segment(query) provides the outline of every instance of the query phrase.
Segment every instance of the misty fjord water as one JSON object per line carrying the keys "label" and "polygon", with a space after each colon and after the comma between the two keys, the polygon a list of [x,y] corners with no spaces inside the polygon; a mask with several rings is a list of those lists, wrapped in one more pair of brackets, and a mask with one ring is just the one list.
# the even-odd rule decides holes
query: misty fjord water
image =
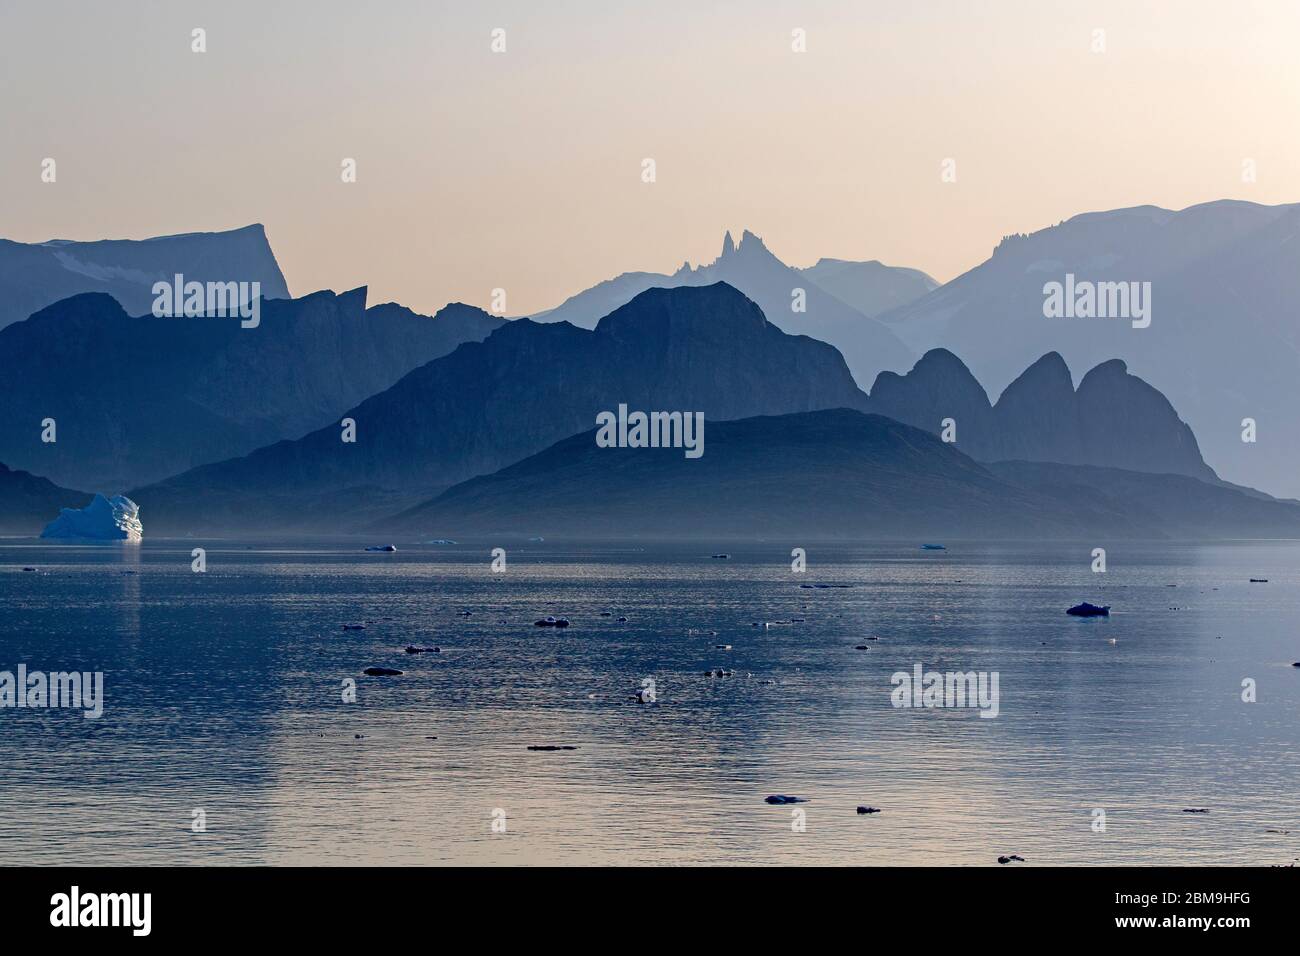
{"label": "misty fjord water", "polygon": [[[141,547],[52,545],[21,538],[0,543],[0,670],[104,672],[104,714],[96,721],[75,710],[0,708],[0,859],[7,863],[668,863],[989,864],[1012,852],[1033,864],[1287,864],[1300,857],[1300,650],[1300,543],[1110,545],[1106,574],[1091,572],[1091,544],[948,544],[948,551],[921,551],[918,542],[848,548],[802,542],[608,545],[488,541],[363,553],[364,542],[245,543],[147,540]],[[995,720],[974,709],[898,709],[891,704],[891,674],[924,670],[997,672],[1000,700]],[[1068,618],[1064,609],[1084,600],[1113,606],[1109,618]],[[790,549],[808,547],[807,573],[791,573]],[[192,573],[190,550],[207,547],[207,572]],[[490,549],[507,548],[506,573],[492,573]],[[656,705],[634,699],[646,678],[654,679]],[[771,793],[807,798],[793,807],[764,803]],[[568,629],[534,627],[547,614],[571,620]],[[402,676],[363,677],[368,666],[400,668]],[[357,681],[357,702],[342,701],[346,678]],[[1244,679],[1255,681],[1257,702],[1242,702]],[[440,653],[405,654],[406,644],[440,647]]]}

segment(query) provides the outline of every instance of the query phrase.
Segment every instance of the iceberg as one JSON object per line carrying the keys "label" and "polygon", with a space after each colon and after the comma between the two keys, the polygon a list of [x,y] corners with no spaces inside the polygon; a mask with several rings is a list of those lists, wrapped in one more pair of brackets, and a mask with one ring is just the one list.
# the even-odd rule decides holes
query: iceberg
{"label": "iceberg", "polygon": [[83,509],[63,508],[57,518],[46,526],[39,537],[54,539],[67,539],[137,543],[142,540],[142,525],[139,519],[139,507],[130,499],[122,495],[106,498],[101,494],[96,494],[91,502]]}

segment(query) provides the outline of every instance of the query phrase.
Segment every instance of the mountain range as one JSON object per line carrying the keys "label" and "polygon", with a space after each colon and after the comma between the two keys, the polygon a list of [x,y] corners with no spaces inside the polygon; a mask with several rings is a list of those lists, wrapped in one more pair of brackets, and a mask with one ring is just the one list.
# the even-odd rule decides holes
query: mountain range
{"label": "mountain range", "polygon": [[956,449],[981,460],[1015,457],[1191,475],[1209,481],[1218,480],[1197,453],[1195,439],[1160,392],[1125,372],[1121,363],[1107,363],[1088,373],[1077,393],[1060,356],[1045,356],[994,407],[964,364],[949,352],[931,351],[905,376],[882,372],[871,395],[859,390],[837,350],[811,338],[786,334],[766,320],[756,304],[723,282],[711,286],[648,290],[586,331],[565,323],[508,322],[480,343],[470,343],[411,372],[395,385],[344,413],[357,424],[356,442],[344,442],[337,420],[298,440],[278,442],[241,458],[209,464],[130,493],[155,523],[172,530],[192,530],[196,525],[268,527],[315,521],[326,512],[345,525],[380,517],[471,477],[492,473],[594,425],[598,413],[617,409],[703,412],[710,427],[718,421],[839,408],[878,413],[937,434],[945,418],[956,419]]}
{"label": "mountain range", "polygon": [[289,298],[289,290],[260,223],[229,231],[165,236],[141,240],[103,240],[86,242],[55,240],[39,243],[20,243],[0,238],[0,328],[23,319],[60,300],[83,293],[100,292],[112,296],[128,313],[148,313],[155,298],[151,289],[156,281],[172,282],[175,274],[184,274],[186,281],[258,281],[263,299]]}
{"label": "mountain range", "polygon": [[977,379],[957,356],[943,348],[928,351],[906,376],[882,371],[871,391],[871,411],[941,434],[944,419],[952,420],[956,447],[980,461],[1015,459],[1106,466],[1138,471],[1186,474],[1207,481],[1217,481],[1217,475],[1202,459],[1195,436],[1160,391],[1128,372],[1123,360],[1106,361],[1085,373],[1076,391],[1070,370],[1058,352],[1043,355],[1016,378],[993,405]]}
{"label": "mountain range", "polygon": [[[959,354],[978,379],[995,392],[1011,382],[1029,362],[1049,351],[1059,352],[1072,367],[1088,367],[1118,357],[1135,374],[1158,386],[1192,428],[1207,459],[1224,478],[1287,496],[1300,496],[1300,470],[1295,467],[1300,443],[1300,331],[1300,204],[1270,206],[1223,200],[1176,211],[1146,206],[1080,215],[1041,231],[1004,238],[987,261],[922,297],[882,315],[880,319],[917,353],[940,346]],[[1068,273],[1078,281],[1151,282],[1151,323],[1144,329],[1122,319],[1044,317],[1045,283],[1063,281]],[[1245,418],[1256,421],[1258,441],[1242,441]]]}
{"label": "mountain range", "polygon": [[843,406],[864,408],[867,402],[836,349],[814,339],[786,334],[767,321],[757,305],[730,287],[719,283],[705,287],[648,290],[588,331],[566,323],[508,322],[480,343],[473,342],[406,375],[400,382],[345,412],[357,425],[356,442],[344,443],[336,420],[296,441],[282,441],[239,459],[208,465],[131,493],[151,519],[168,527],[189,528],[194,521],[264,523],[319,519],[320,511],[304,505],[326,498],[338,514],[371,510],[375,500],[416,502],[470,476],[492,472],[593,424],[597,414],[627,403],[630,409],[703,412],[709,421]]}
{"label": "mountain range", "polygon": [[822,539],[1075,538],[1095,544],[1118,538],[1300,536],[1300,504],[1264,500],[1187,476],[1149,474],[1115,469],[1018,462],[982,466],[932,434],[885,417],[843,409],[713,423],[708,429],[708,454],[691,461],[675,449],[601,448],[588,430],[498,472],[457,485],[432,500],[378,524],[380,532],[413,535],[471,534],[715,539],[777,537],[793,543]]}
{"label": "mountain range", "polygon": [[[672,274],[629,273],[582,293],[536,319],[505,320],[452,303],[430,319],[393,303],[366,309],[365,289],[262,301],[262,322],[248,330],[232,319],[132,317],[113,296],[139,295],[139,288],[74,294],[0,330],[0,455],[9,487],[39,508],[76,486],[111,493],[132,487],[151,533],[222,529],[346,529],[373,523],[500,473],[588,432],[598,414],[618,407],[704,413],[711,460],[717,429],[727,422],[791,418],[796,423],[726,434],[760,435],[801,448],[791,429],[823,427],[805,414],[838,410],[914,427],[929,435],[1015,499],[1014,526],[1057,535],[1077,526],[1054,511],[1070,496],[1091,502],[1093,521],[1123,519],[1154,534],[1193,532],[1193,503],[1212,509],[1203,526],[1254,533],[1258,516],[1224,491],[1269,507],[1288,504],[1220,480],[1177,403],[1140,376],[1139,363],[1185,383],[1159,345],[1181,335],[1201,364],[1209,347],[1223,350],[1228,363],[1245,361],[1206,314],[1208,300],[1227,308],[1224,289],[1209,290],[1205,274],[1229,290],[1245,276],[1254,284],[1232,332],[1267,353],[1262,374],[1209,379],[1203,393],[1275,410],[1289,386],[1277,374],[1294,358],[1295,332],[1275,315],[1291,301],[1290,278],[1270,276],[1257,259],[1280,268],[1299,208],[1217,203],[1173,213],[1151,207],[1082,216],[1032,236],[1008,236],[987,263],[941,288],[919,271],[825,258],[803,271],[782,264],[752,232],[726,240],[716,261]],[[99,249],[56,259],[63,271],[131,285],[152,272],[164,275],[185,248],[198,269],[240,258],[280,275],[260,227],[131,243],[48,243],[22,250]],[[1137,330],[1126,321],[1044,318],[1041,286],[1063,272],[1084,279],[1153,282],[1153,325]],[[881,432],[863,445],[803,461],[811,480],[840,460],[886,461],[923,483],[940,458],[898,456],[888,449],[906,433]],[[1168,494],[1172,508],[1142,511],[1086,489],[1089,480],[1110,481],[1134,494]],[[1286,423],[1270,412],[1260,423],[1261,443],[1228,446],[1262,468]],[[1075,388],[1067,352],[1097,359]],[[959,341],[984,363],[982,369],[932,341]],[[50,419],[57,421],[57,442],[40,440]],[[1185,287],[1199,283],[1205,301],[1191,302]],[[1004,386],[995,402],[980,381]],[[355,441],[340,429],[344,419],[355,421]],[[1036,347],[1061,338],[1067,351]],[[1139,357],[1114,357],[1124,344]],[[507,516],[497,503],[481,513]]]}
{"label": "mountain range", "polygon": [[[936,282],[917,270],[887,267],[877,262],[852,262],[824,259],[809,269],[797,270],[780,261],[756,235],[746,229],[738,242],[727,232],[720,255],[711,263],[695,266],[686,263],[673,274],[628,272],[577,294],[550,311],[533,316],[536,321],[566,321],[583,328],[594,328],[600,319],[650,288],[673,288],[727,283],[755,302],[770,322],[788,333],[808,335],[834,345],[841,352],[858,384],[864,387],[882,370],[907,367],[916,355],[873,316],[886,309],[910,302],[936,287]],[[796,303],[796,291],[802,293],[802,301]]]}
{"label": "mountain range", "polygon": [[[130,315],[106,293],[85,293],[60,301],[0,331],[0,461],[73,487],[122,489],[163,478],[199,464],[246,453],[287,436],[298,436],[394,383],[411,370],[467,341],[483,338],[505,321],[469,306],[452,304],[431,319],[392,303],[366,309],[364,288],[341,294],[321,292],[298,299],[262,300],[260,323],[252,329],[231,318],[164,318]],[[55,420],[54,442],[43,441],[43,421]]]}

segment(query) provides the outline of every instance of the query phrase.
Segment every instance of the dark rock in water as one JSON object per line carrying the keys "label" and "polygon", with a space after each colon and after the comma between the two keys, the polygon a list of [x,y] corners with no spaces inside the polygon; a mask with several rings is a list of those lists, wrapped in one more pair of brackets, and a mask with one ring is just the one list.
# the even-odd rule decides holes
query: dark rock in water
{"label": "dark rock in water", "polygon": [[806,798],[801,798],[796,796],[782,795],[778,794],[776,795],[770,795],[765,798],[765,802],[769,804],[781,805],[808,802]]}
{"label": "dark rock in water", "polygon": [[715,670],[707,670],[704,672],[704,676],[713,677],[730,677],[734,673],[730,670],[717,669]]}
{"label": "dark rock in water", "polygon": [[858,806],[856,810],[857,814],[873,814],[883,812],[878,808],[867,806]]}
{"label": "dark rock in water", "polygon": [[920,549],[924,550],[933,551],[946,550],[945,546],[938,544],[923,544]]}
{"label": "dark rock in water", "polygon": [[440,653],[440,647],[436,646],[423,647],[412,645],[407,645],[405,648],[405,652],[409,654],[432,653]]}
{"label": "dark rock in water", "polygon": [[999,864],[1006,864],[1013,861],[1025,862],[1025,858],[1012,854],[1011,855],[999,856],[998,859]]}
{"label": "dark rock in water", "polygon": [[26,566],[21,569],[25,572],[35,572],[38,570],[36,567]]}
{"label": "dark rock in water", "polygon": [[825,589],[848,588],[852,585],[844,584],[816,583],[810,584],[806,583],[798,586],[803,589]]}
{"label": "dark rock in water", "polygon": [[608,617],[612,616],[611,612],[601,612],[599,616],[604,617]]}
{"label": "dark rock in water", "polygon": [[1186,813],[1203,814],[1211,811],[1207,808],[1184,808],[1182,812]]}
{"label": "dark rock in water", "polygon": [[380,552],[390,553],[398,551],[395,545],[389,544],[390,545],[378,546],[370,546],[363,549],[367,552],[377,553]]}
{"label": "dark rock in water", "polygon": [[549,616],[544,619],[535,621],[535,626],[544,627],[557,627],[562,628],[570,626],[570,622],[564,618],[557,618]]}
{"label": "dark rock in water", "polygon": [[362,630],[366,629],[366,624],[343,624],[342,629],[346,631],[351,630]]}
{"label": "dark rock in water", "polygon": [[869,649],[868,645],[861,644],[855,646],[855,650],[865,650]]}
{"label": "dark rock in water", "polygon": [[1268,579],[1264,579],[1250,578],[1248,583],[1269,583]]}
{"label": "dark rock in water", "polygon": [[619,616],[621,617],[617,618],[617,622],[622,623],[628,622],[628,618],[624,616]]}
{"label": "dark rock in water", "polygon": [[1079,616],[1109,616],[1110,606],[1102,606],[1094,605],[1088,602],[1083,602],[1068,609],[1066,613],[1070,615]]}
{"label": "dark rock in water", "polygon": [[717,559],[729,559],[729,554],[724,553],[712,554],[710,558]]}
{"label": "dark rock in water", "polygon": [[526,748],[530,751],[569,751],[576,750],[577,746],[567,745],[530,745]]}
{"label": "dark rock in water", "polygon": [[1293,668],[1294,667],[1300,668],[1300,661],[1297,661],[1292,664]]}
{"label": "dark rock in water", "polygon": [[404,673],[400,670],[383,667],[373,666],[365,669],[363,673],[369,676],[399,676]]}

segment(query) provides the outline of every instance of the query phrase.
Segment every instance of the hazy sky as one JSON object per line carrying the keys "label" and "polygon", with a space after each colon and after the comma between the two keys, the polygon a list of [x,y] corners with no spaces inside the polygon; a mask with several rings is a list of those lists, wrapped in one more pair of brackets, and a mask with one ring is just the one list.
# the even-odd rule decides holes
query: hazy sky
{"label": "hazy sky", "polygon": [[[767,2],[384,0],[213,0],[0,0],[0,236],[19,240],[129,238],[264,223],[293,293],[369,284],[372,303],[394,299],[428,312],[453,299],[487,306],[493,287],[506,288],[512,315],[539,310],[622,270],[667,270],[716,256],[724,230],[749,228],[793,266],[828,256],[919,267],[944,281],[984,260],[1004,233],[1038,229],[1083,211],[1149,203],[1175,208],[1227,196],[1272,203],[1300,201],[1300,3],[1209,0],[1090,2],[1028,0]],[[58,183],[39,181],[44,157],[58,160]],[[340,182],[342,158],[358,160],[358,182]],[[207,53],[190,52],[194,27],[207,29]],[[507,52],[491,52],[491,30],[505,28]],[[957,182],[941,182],[941,161],[956,159]],[[645,157],[657,161],[657,183],[640,181]],[[1242,183],[1242,160],[1257,164],[1258,182]],[[795,28],[806,30],[807,53],[790,49]],[[1092,52],[1095,29],[1105,30],[1105,53]]]}

